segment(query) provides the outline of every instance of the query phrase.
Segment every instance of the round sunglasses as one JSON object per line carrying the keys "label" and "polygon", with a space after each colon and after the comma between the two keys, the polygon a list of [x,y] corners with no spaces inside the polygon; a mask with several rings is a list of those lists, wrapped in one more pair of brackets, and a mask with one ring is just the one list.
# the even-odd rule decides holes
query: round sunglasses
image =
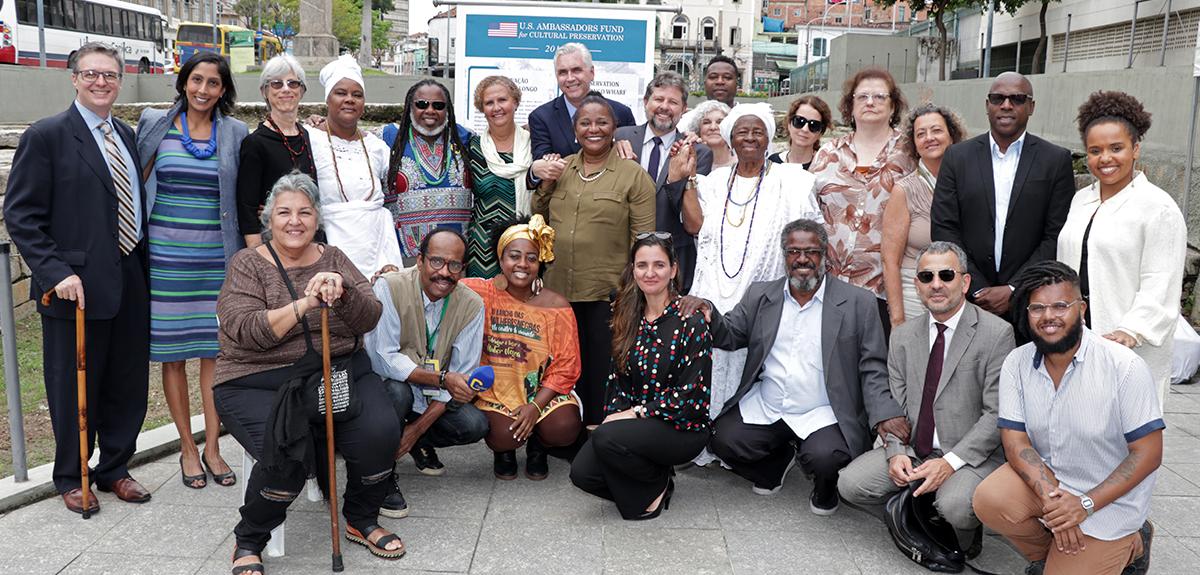
{"label": "round sunglasses", "polygon": [[790,121],[791,126],[796,129],[803,129],[807,126],[808,130],[813,133],[823,133],[826,127],[825,122],[818,120],[814,120],[798,116],[793,116]]}

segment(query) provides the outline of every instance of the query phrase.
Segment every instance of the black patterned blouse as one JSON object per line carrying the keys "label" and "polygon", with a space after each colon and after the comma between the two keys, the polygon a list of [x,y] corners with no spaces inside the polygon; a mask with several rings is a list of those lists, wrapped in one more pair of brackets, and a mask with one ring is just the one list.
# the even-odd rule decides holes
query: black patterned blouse
{"label": "black patterned blouse", "polygon": [[663,315],[652,322],[641,320],[634,346],[629,355],[627,374],[622,374],[614,369],[607,383],[607,414],[623,411],[637,405],[644,405],[646,417],[660,418],[674,425],[677,430],[707,432],[710,426],[709,415],[712,340],[708,325],[699,312],[685,320],[679,316],[679,299],[668,305]]}

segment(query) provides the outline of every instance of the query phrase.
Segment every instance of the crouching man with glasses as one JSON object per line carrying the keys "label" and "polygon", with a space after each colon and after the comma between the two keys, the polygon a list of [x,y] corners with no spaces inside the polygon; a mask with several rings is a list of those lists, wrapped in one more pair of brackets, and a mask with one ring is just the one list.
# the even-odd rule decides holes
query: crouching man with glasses
{"label": "crouching man with glasses", "polygon": [[1007,322],[966,301],[972,278],[966,271],[966,255],[960,247],[948,242],[933,242],[918,255],[915,285],[926,312],[895,328],[889,349],[888,369],[891,394],[904,410],[913,430],[908,443],[891,434],[885,435],[885,445],[862,454],[840,473],[838,488],[841,497],[849,503],[882,515],[882,507],[893,494],[920,480],[914,494],[936,493],[935,509],[956,529],[960,545],[970,560],[982,549],[982,529],[970,503],[977,486],[1005,461],[997,428],[998,382],[1004,360],[1014,346],[1013,330]]}
{"label": "crouching man with glasses", "polygon": [[1033,340],[1008,355],[1000,375],[998,426],[1007,461],[978,486],[974,496],[974,510],[984,524],[1006,537],[1030,562],[1026,574],[1140,574],[1148,572],[1153,525],[1147,520],[1157,471],[1162,459],[1163,422],[1156,386],[1146,363],[1134,351],[1085,328],[1083,318],[1087,305],[1080,294],[1078,273],[1059,261],[1031,265],[1016,281],[1015,308],[1022,311],[1017,324]]}
{"label": "crouching man with glasses", "polygon": [[[365,336],[374,371],[383,378],[403,427],[397,459],[409,453],[421,474],[441,476],[445,470],[434,448],[471,444],[483,439],[489,431],[488,419],[471,403],[476,394],[468,384],[468,375],[479,365],[483,342],[484,303],[474,291],[459,283],[463,272],[466,242],[461,233],[452,228],[436,228],[422,238],[415,267],[384,274],[373,284],[374,293],[383,304],[383,312],[376,329]],[[408,516],[408,506],[399,489],[398,476],[393,468],[392,485],[380,513],[388,517],[401,518]]]}

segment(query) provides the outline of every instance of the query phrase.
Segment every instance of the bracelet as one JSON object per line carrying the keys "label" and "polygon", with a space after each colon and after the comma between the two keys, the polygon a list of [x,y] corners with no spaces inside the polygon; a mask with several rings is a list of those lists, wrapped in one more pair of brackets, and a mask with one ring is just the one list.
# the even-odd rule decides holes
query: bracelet
{"label": "bracelet", "polygon": [[445,380],[447,372],[445,369],[439,372],[438,386],[444,389],[445,387]]}
{"label": "bracelet", "polygon": [[297,323],[299,323],[302,321],[302,317],[299,311],[298,306],[297,300],[293,300],[292,304]]}

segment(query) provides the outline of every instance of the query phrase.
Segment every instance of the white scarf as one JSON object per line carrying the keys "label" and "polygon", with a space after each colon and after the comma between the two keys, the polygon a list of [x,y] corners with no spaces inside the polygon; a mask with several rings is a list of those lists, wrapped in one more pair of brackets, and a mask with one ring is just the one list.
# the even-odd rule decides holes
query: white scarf
{"label": "white scarf", "polygon": [[491,172],[496,175],[513,181],[515,196],[515,213],[529,215],[531,210],[531,195],[527,189],[525,179],[532,162],[530,133],[524,127],[517,127],[514,134],[513,153],[513,163],[506,163],[498,153],[494,141],[486,128],[481,135],[481,150]]}

